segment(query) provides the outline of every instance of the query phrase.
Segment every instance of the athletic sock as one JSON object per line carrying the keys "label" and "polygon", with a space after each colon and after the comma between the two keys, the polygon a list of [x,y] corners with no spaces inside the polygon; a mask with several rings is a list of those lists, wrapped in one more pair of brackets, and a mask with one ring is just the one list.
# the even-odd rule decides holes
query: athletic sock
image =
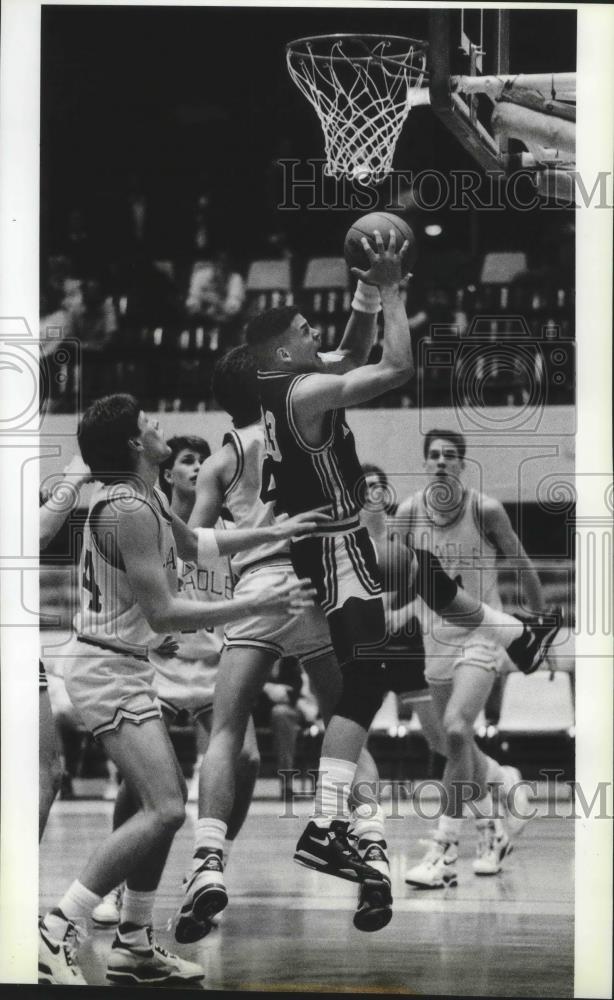
{"label": "athletic sock", "polygon": [[435,839],[441,842],[453,843],[457,844],[459,840],[464,822],[464,817],[450,817],[446,815],[442,815],[439,819],[437,828],[435,834]]}
{"label": "athletic sock", "polygon": [[503,831],[503,826],[501,821],[498,817],[490,792],[472,803],[472,809],[476,818],[478,828],[482,828],[493,822],[495,827],[495,831],[498,837]]}
{"label": "athletic sock", "polygon": [[384,818],[383,810],[379,804],[374,803],[362,803],[355,807],[351,813],[350,824],[353,835],[359,839],[364,839],[385,841]]}
{"label": "athletic sock", "polygon": [[120,924],[130,923],[140,927],[153,925],[153,910],[156,891],[138,891],[132,890],[126,887],[123,896],[121,908]]}
{"label": "athletic sock", "polygon": [[220,820],[213,818],[202,818],[197,820],[195,831],[195,848],[193,860],[193,870],[199,868],[201,863],[207,852],[207,849],[214,849],[223,854],[225,838],[227,830],[227,824]]}
{"label": "athletic sock", "polygon": [[498,643],[507,649],[512,642],[520,638],[524,632],[524,625],[516,618],[502,611],[496,610],[482,603],[484,614],[482,621],[472,632],[488,641]]}
{"label": "athletic sock", "polygon": [[45,916],[43,921],[51,935],[61,940],[66,930],[66,922],[89,917],[94,908],[99,904],[102,898],[87,888],[76,879],[61,899],[56,907]]}
{"label": "athletic sock", "polygon": [[486,782],[491,792],[498,803],[505,799],[507,792],[509,782],[505,772],[499,763],[492,758],[485,755],[487,763]]}
{"label": "athletic sock", "polygon": [[353,782],[356,769],[356,763],[335,758],[321,757],[320,766],[314,806],[315,812],[312,818],[319,827],[328,827],[333,819],[348,819],[348,799],[351,786]]}
{"label": "athletic sock", "polygon": [[353,836],[357,838],[359,853],[366,862],[390,880],[390,867],[386,852],[387,846],[385,838],[384,821],[384,815],[380,805],[374,802],[358,804],[352,812],[350,823]]}

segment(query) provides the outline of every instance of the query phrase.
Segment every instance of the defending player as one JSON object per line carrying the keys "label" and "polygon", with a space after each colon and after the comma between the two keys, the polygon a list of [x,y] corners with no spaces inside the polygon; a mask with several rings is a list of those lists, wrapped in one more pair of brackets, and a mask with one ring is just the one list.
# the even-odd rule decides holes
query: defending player
{"label": "defending player", "polygon": [[[329,622],[332,642],[343,673],[343,693],[324,736],[317,799],[322,814],[314,817],[298,842],[295,859],[306,866],[355,881],[371,879],[373,874],[347,840],[346,810],[339,814],[338,791],[350,788],[368,728],[383,698],[380,652],[386,630],[378,564],[366,530],[360,527],[357,488],[361,473],[352,434],[345,420],[344,407],[369,400],[406,382],[413,370],[411,344],[405,310],[399,294],[403,248],[397,254],[393,232],[386,249],[378,232],[376,253],[365,239],[362,243],[371,265],[368,271],[352,270],[362,281],[379,286],[383,307],[384,335],[382,358],[377,364],[354,368],[350,357],[320,355],[320,335],[294,307],[270,310],[248,323],[247,342],[259,360],[259,381],[268,453],[272,460],[281,507],[289,513],[325,503],[332,505],[334,522],[308,540],[292,542],[291,555],[297,575],[310,577]],[[531,620],[531,626],[478,603],[447,576],[432,553],[417,552],[412,563],[413,584],[432,608],[470,629],[485,625],[527,670],[533,669],[556,633],[559,624]]]}
{"label": "defending player", "polygon": [[[433,705],[445,733],[447,761],[442,779],[447,802],[424,860],[405,874],[407,883],[425,888],[436,888],[455,883],[458,840],[464,823],[460,783],[474,783],[480,789],[480,798],[471,805],[477,818],[479,837],[473,869],[477,875],[497,875],[510,843],[504,824],[496,815],[489,784],[510,791],[521,776],[516,769],[503,768],[477,748],[474,736],[474,721],[485,705],[497,675],[508,660],[502,645],[481,634],[468,639],[465,631],[445,623],[418,599],[416,609],[422,620],[426,657],[426,676],[432,692]],[[509,558],[520,571],[527,604],[537,610],[543,608],[543,596],[539,578],[499,501],[464,486],[462,476],[465,466],[466,441],[461,434],[453,431],[432,429],[424,437],[424,454],[427,485],[399,506],[397,528],[408,535],[408,544],[425,548],[436,555],[444,568],[466,591],[494,608],[502,608],[498,587],[498,569],[501,557]],[[526,814],[526,791],[522,800],[511,801],[506,824],[517,833],[522,825],[517,817]]]}
{"label": "defending player", "polygon": [[[276,621],[258,616],[226,629],[225,646],[216,686],[211,741],[203,763],[205,816],[199,823],[201,840],[194,858],[194,875],[179,916],[176,932],[179,941],[195,940],[207,933],[210,915],[227,905],[221,853],[233,799],[234,767],[255,701],[270,673],[273,663],[282,655],[291,654],[301,658],[324,718],[329,719],[340,693],[340,673],[332,652],[327,620],[319,608],[313,608],[297,621],[280,614]],[[266,456],[254,362],[245,346],[230,351],[216,366],[213,387],[215,397],[233,417],[234,430],[227,435],[225,445],[204,464],[198,479],[198,495],[190,523],[202,526],[214,523],[224,505],[230,510],[237,526],[274,523],[275,485],[270,459]],[[234,594],[253,593],[270,584],[272,580],[293,573],[287,544],[269,545],[233,558],[233,568],[239,577]],[[352,822],[361,852],[378,868],[388,874],[382,810],[373,804],[353,799]],[[364,930],[377,930],[387,924],[392,913],[387,899],[361,897],[354,919],[355,926]],[[368,341],[373,335],[375,312],[357,315],[355,310],[346,345],[361,325]],[[378,780],[377,768],[367,752],[361,754],[358,777],[372,787]]]}
{"label": "defending player", "polygon": [[[155,892],[174,834],[183,822],[185,785],[164,725],[153,685],[153,668],[148,660],[148,649],[160,644],[168,631],[208,627],[268,609],[299,614],[312,603],[308,591],[296,587],[296,581],[274,586],[260,594],[238,600],[198,603],[177,596],[176,556],[203,564],[212,551],[232,553],[236,545],[260,542],[264,533],[192,531],[169,511],[165,497],[156,489],[159,465],[170,453],[156,421],[147,417],[133,397],[120,394],[98,400],[88,408],[78,428],[78,440],[82,456],[101,485],[92,496],[84,534],[80,568],[81,594],[73,656],[67,654],[65,677],[68,694],[90,730],[119,769],[138,808],[90,857],[84,869],[56,906],[39,923],[39,977],[42,982],[73,985],[86,983],[76,957],[80,924],[113,886],[127,880],[120,921],[107,967],[110,982],[147,983],[199,980],[204,972],[199,966],[167,953],[153,940],[152,919]],[[321,515],[309,515],[293,530],[309,530],[321,523]],[[276,526],[263,536],[276,539],[287,528]]]}
{"label": "defending player", "polygon": [[[162,653],[159,648],[151,652],[149,659],[156,669],[154,682],[164,721],[169,728],[181,710],[188,710],[200,731],[200,746],[206,749],[211,729],[213,695],[223,643],[223,626],[219,625],[180,634],[171,654]],[[159,475],[160,486],[169,500],[171,511],[186,524],[190,516],[196,496],[196,480],[202,464],[211,454],[208,443],[199,436],[177,436],[166,441],[171,453],[160,466]],[[233,579],[229,556],[209,556],[206,568],[179,559],[177,565],[179,592],[184,598],[208,602],[231,598],[233,594]],[[237,763],[236,794],[229,822],[224,854],[226,858],[247,814],[259,768],[259,754],[254,726],[250,721]],[[91,917],[100,926],[111,926],[119,923],[122,886],[113,889],[94,910]],[[114,807],[113,828],[117,828],[134,810],[122,781]],[[199,816],[203,815],[202,808],[203,769],[201,765],[197,778],[199,791]],[[220,518],[211,526],[220,531],[232,530],[233,524]]]}

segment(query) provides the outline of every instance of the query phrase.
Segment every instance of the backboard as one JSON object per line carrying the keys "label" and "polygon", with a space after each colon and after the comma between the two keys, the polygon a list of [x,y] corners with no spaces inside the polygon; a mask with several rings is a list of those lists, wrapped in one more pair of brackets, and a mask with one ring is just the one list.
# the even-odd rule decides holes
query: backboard
{"label": "backboard", "polygon": [[514,9],[468,8],[453,10],[436,9],[429,11],[429,102],[434,112],[488,173],[506,173],[521,167],[540,171],[573,169],[575,165],[575,72],[546,72],[549,67],[545,63],[543,74],[514,74],[514,67],[510,63],[510,24],[515,15]]}

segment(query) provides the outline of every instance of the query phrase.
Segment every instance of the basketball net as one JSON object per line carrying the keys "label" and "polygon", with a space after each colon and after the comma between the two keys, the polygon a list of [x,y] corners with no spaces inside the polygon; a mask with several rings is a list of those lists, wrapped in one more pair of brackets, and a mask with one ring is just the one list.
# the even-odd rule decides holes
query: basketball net
{"label": "basketball net", "polygon": [[379,183],[390,173],[396,144],[402,127],[425,76],[426,54],[424,43],[407,38],[361,35],[336,35],[301,39],[287,45],[287,64],[291,78],[316,110],[324,133],[327,175],[348,178],[364,184]]}

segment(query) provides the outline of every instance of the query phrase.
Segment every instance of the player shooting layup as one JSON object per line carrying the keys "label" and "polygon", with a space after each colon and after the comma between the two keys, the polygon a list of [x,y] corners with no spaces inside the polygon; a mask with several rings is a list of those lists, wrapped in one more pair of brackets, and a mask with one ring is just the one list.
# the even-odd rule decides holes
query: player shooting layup
{"label": "player shooting layup", "polygon": [[[367,401],[406,382],[413,372],[412,351],[407,319],[399,291],[402,274],[401,261],[406,245],[397,253],[393,231],[386,249],[379,233],[375,234],[377,253],[364,238],[363,246],[370,262],[368,272],[352,268],[360,280],[356,295],[375,300],[377,284],[383,308],[384,334],[382,359],[376,364],[357,367],[348,354],[320,355],[320,335],[295,308],[268,310],[247,324],[247,342],[259,361],[259,381],[268,455],[273,459],[281,506],[288,514],[329,503],[334,521],[306,541],[292,542],[291,555],[297,575],[310,577],[317,591],[317,597],[328,618],[332,641],[343,673],[343,692],[324,738],[316,799],[318,811],[298,842],[295,859],[303,865],[353,881],[367,883],[383,896],[391,891],[387,880],[360,857],[347,838],[347,796],[369,726],[384,695],[377,645],[384,642],[386,628],[378,564],[368,533],[359,524],[359,485],[362,475],[351,432],[345,420],[344,407]],[[484,625],[508,650],[511,657],[526,670],[534,669],[558,629],[533,618],[529,624],[479,604],[446,575],[436,557],[427,552],[416,552],[412,567],[416,591],[440,613],[471,629]],[[340,788],[346,792],[341,813],[339,809]]]}

